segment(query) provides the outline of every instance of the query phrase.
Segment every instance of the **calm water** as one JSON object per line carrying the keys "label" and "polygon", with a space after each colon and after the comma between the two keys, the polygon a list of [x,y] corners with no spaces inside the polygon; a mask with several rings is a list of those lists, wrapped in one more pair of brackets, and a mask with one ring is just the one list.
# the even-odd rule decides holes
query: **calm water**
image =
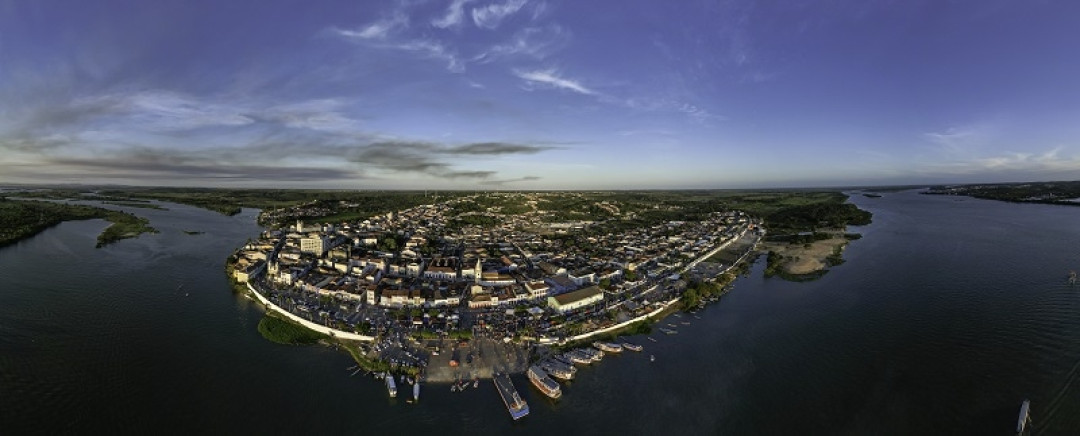
{"label": "calm water", "polygon": [[[1063,283],[1068,269],[1080,269],[1080,208],[1014,204],[900,193],[877,199],[851,198],[876,214],[847,253],[848,262],[814,283],[794,283],[762,278],[760,262],[724,299],[693,317],[669,318],[664,323],[692,322],[674,336],[654,334],[659,343],[636,337],[646,352],[609,357],[596,367],[582,369],[557,405],[545,399],[521,377],[514,379],[533,410],[523,422],[512,423],[489,381],[466,393],[450,393],[447,386],[425,385],[420,405],[389,401],[380,382],[348,375],[349,357],[322,347],[283,347],[263,340],[255,330],[262,311],[230,292],[221,262],[237,246],[258,233],[252,210],[233,218],[175,204],[167,211],[133,209],[163,232],[94,250],[94,237],[107,224],[101,221],[68,222],[0,252],[0,433],[86,432],[178,432],[438,434],[850,434],[1012,434],[1020,401],[1031,398],[1037,434],[1078,434],[1080,425],[1080,290]],[[208,233],[191,237],[181,230],[202,230]]]}

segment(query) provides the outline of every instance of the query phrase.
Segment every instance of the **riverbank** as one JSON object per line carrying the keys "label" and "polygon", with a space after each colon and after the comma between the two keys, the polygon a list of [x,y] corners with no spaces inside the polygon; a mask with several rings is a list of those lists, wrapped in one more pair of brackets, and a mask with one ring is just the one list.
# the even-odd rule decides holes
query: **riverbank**
{"label": "riverbank", "polygon": [[810,236],[789,241],[770,241],[762,244],[762,251],[767,253],[767,265],[765,271],[767,277],[777,276],[789,280],[799,281],[815,279],[825,274],[829,268],[844,263],[843,252],[850,240],[858,239],[859,235],[846,233],[842,228],[821,232],[817,232]]}

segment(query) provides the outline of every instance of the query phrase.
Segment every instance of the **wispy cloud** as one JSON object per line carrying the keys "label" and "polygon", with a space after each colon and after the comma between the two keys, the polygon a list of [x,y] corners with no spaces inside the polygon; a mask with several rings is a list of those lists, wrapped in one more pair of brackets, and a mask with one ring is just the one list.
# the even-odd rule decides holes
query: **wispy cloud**
{"label": "wispy cloud", "polygon": [[522,182],[527,182],[541,180],[541,177],[535,176],[524,176],[524,177],[509,179],[493,180],[489,180],[480,182],[481,185],[494,186],[502,186],[513,183]]}
{"label": "wispy cloud", "polygon": [[460,26],[464,19],[464,6],[468,3],[472,2],[474,0],[453,0],[447,9],[445,15],[442,16],[431,21],[431,24],[436,27],[445,29],[448,28],[455,28]]}
{"label": "wispy cloud", "polygon": [[941,147],[941,151],[952,154],[969,154],[974,151],[973,149],[983,145],[993,137],[995,128],[992,124],[986,123],[981,123],[964,126],[954,126],[940,132],[930,132],[923,134],[923,138]]}
{"label": "wispy cloud", "polygon": [[489,29],[496,29],[504,19],[520,10],[527,2],[527,0],[508,0],[508,2],[492,4],[482,7],[471,9],[471,15],[474,23],[477,27]]}
{"label": "wispy cloud", "polygon": [[368,24],[357,29],[342,29],[336,28],[330,29],[335,33],[343,37],[370,40],[375,39],[385,39],[392,33],[400,29],[408,26],[408,16],[399,11],[394,13],[390,16]]}
{"label": "wispy cloud", "polygon": [[577,81],[561,77],[556,69],[546,69],[544,70],[513,70],[514,74],[528,83],[532,85],[543,85],[559,89],[563,89],[586,95],[597,95],[597,92],[588,88]]}
{"label": "wispy cloud", "polygon": [[570,33],[560,25],[554,24],[544,27],[530,27],[519,30],[507,41],[493,45],[472,57],[472,62],[488,63],[505,58],[519,55],[541,60],[546,58],[567,44],[570,38]]}
{"label": "wispy cloud", "polygon": [[252,123],[256,120],[245,114],[243,109],[233,105],[203,101],[183,94],[165,91],[147,91],[128,96],[113,97],[121,101],[128,115],[134,118],[145,128],[153,130],[187,130],[215,126],[240,126]]}
{"label": "wispy cloud", "polygon": [[261,119],[279,123],[289,128],[307,129],[319,131],[340,132],[356,131],[359,127],[359,122],[347,116],[341,112],[345,105],[342,101],[335,99],[318,99],[272,106],[257,115]]}
{"label": "wispy cloud", "polygon": [[1029,177],[1046,177],[1052,173],[1070,173],[1072,178],[1080,175],[1080,155],[1065,155],[1065,147],[1057,146],[1041,153],[1021,152],[1007,152],[989,156],[963,160],[958,159],[941,162],[928,163],[920,173],[938,175],[996,175],[1020,174]]}
{"label": "wispy cloud", "polygon": [[543,151],[555,149],[556,147],[496,142],[485,142],[483,143],[473,143],[450,147],[445,149],[445,153],[450,154],[475,155],[492,155],[515,154],[534,154]]}
{"label": "wispy cloud", "polygon": [[[52,105],[30,108],[0,123],[0,150],[19,155],[23,161],[51,164],[42,174],[69,174],[92,180],[144,179],[149,180],[271,180],[292,181],[349,180],[392,173],[410,173],[452,180],[485,180],[496,176],[498,171],[481,167],[481,162],[503,156],[534,154],[549,150],[554,146],[507,142],[443,143],[392,139],[364,129],[360,122],[346,115],[349,102],[339,99],[319,99],[269,104],[264,101],[233,100],[194,96],[162,90],[148,90],[78,98]],[[178,138],[185,138],[208,127],[216,128],[206,138],[219,146],[169,147]],[[24,172],[41,168],[23,166],[19,178],[40,179]]]}

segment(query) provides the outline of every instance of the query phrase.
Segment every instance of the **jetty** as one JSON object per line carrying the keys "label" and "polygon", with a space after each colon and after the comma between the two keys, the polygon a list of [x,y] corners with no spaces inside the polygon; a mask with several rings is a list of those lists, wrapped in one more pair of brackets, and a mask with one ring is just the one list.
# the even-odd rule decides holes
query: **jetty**
{"label": "jetty", "polygon": [[508,375],[504,374],[500,374],[495,376],[493,380],[496,388],[506,407],[511,416],[515,421],[529,415],[529,406],[520,396],[514,387]]}

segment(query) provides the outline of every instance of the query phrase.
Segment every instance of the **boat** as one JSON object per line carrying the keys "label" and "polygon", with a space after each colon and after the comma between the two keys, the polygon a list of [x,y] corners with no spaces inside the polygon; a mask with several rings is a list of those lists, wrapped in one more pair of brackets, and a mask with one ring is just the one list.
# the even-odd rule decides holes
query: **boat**
{"label": "boat", "polygon": [[539,363],[540,368],[546,372],[551,376],[563,380],[572,380],[577,369],[568,365],[551,360],[546,360]]}
{"label": "boat", "polygon": [[655,362],[655,357],[654,355],[650,355],[650,362]]}
{"label": "boat", "polygon": [[1016,430],[1017,434],[1022,434],[1026,429],[1027,424],[1030,422],[1030,400],[1025,399],[1023,402],[1019,413]]}
{"label": "boat", "polygon": [[602,342],[598,341],[591,344],[596,348],[604,352],[619,353],[623,351],[621,345],[616,343]]}
{"label": "boat", "polygon": [[418,402],[419,401],[420,389],[420,383],[415,383],[413,386],[413,397],[414,401]]}
{"label": "boat", "polygon": [[549,378],[547,373],[537,365],[531,365],[527,372],[527,375],[533,385],[533,386],[552,399],[557,399],[562,396],[561,388],[558,383]]}
{"label": "boat", "polygon": [[573,363],[587,365],[592,363],[591,357],[585,353],[577,350],[575,350],[568,353],[570,358]]}
{"label": "boat", "polygon": [[557,354],[552,356],[552,360],[556,362],[562,363],[573,367],[573,361],[568,354]]}
{"label": "boat", "polygon": [[646,338],[653,342],[658,342],[655,338],[649,337]]}
{"label": "boat", "polygon": [[604,352],[600,350],[591,348],[584,348],[579,351],[588,356],[590,361],[595,362],[599,362],[604,356]]}
{"label": "boat", "polygon": [[684,321],[682,322],[680,322],[680,324],[685,325],[690,325],[690,322]]}
{"label": "boat", "polygon": [[385,377],[386,384],[390,397],[392,398],[396,397],[397,393],[397,388],[394,379],[393,375],[389,375]]}
{"label": "boat", "polygon": [[663,328],[659,328],[660,331],[666,334],[673,335],[679,333],[675,330]]}
{"label": "boat", "polygon": [[478,388],[479,384],[479,379],[478,377],[474,379],[473,388]]}
{"label": "boat", "polygon": [[505,373],[494,376],[493,381],[499,394],[513,419],[517,420],[526,416],[529,414],[529,406],[520,396],[514,387],[509,377]]}
{"label": "boat", "polygon": [[623,348],[633,351],[638,352],[644,351],[643,350],[643,346],[636,344],[625,342],[621,344]]}

